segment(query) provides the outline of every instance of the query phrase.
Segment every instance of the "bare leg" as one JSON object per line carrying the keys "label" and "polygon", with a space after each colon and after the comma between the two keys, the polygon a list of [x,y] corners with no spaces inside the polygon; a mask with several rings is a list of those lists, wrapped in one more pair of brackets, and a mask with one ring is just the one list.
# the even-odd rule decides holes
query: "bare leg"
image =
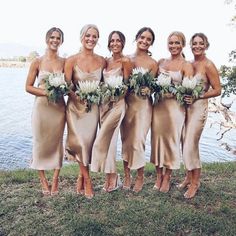
{"label": "bare leg", "polygon": [[192,198],[196,195],[198,188],[199,190],[200,184],[200,180],[201,168],[196,169],[192,170],[192,181],[187,191],[185,192],[184,197],[188,199]]}
{"label": "bare leg", "polygon": [[51,195],[57,195],[58,193],[58,179],[60,171],[60,169],[55,169],[54,171],[52,184],[51,191]]}
{"label": "bare leg", "polygon": [[42,191],[43,195],[50,195],[50,190],[48,182],[45,175],[45,171],[44,170],[40,170],[38,171],[39,175],[42,188]]}
{"label": "bare leg", "polygon": [[137,172],[137,176],[135,181],[135,185],[134,186],[133,191],[137,193],[141,191],[144,183],[144,167],[142,167],[138,169]]}
{"label": "bare leg", "polygon": [[123,160],[124,172],[125,176],[124,180],[123,189],[128,190],[130,190],[131,186],[131,179],[130,170],[128,166],[128,162],[124,161]]}
{"label": "bare leg", "polygon": [[153,189],[158,190],[160,190],[163,178],[163,168],[159,168],[161,167],[156,166],[156,170],[157,176],[156,182],[153,188]]}
{"label": "bare leg", "polygon": [[110,178],[110,174],[106,173],[105,182],[103,186],[103,191],[107,192],[109,186]]}
{"label": "bare leg", "polygon": [[86,198],[91,199],[94,195],[91,179],[89,173],[89,171],[88,166],[84,166],[80,161],[79,166],[80,164],[80,170],[84,179],[84,186],[85,192],[84,194]]}
{"label": "bare leg", "polygon": [[170,187],[170,182],[172,170],[171,169],[167,169],[166,167],[165,173],[163,177],[163,180],[161,185],[160,192],[167,193],[169,191]]}
{"label": "bare leg", "polygon": [[177,187],[179,190],[183,190],[185,188],[189,185],[190,185],[191,181],[192,181],[192,177],[193,171],[191,170],[192,171],[187,171],[186,175],[184,180],[181,184],[177,185]]}
{"label": "bare leg", "polygon": [[109,186],[107,190],[109,192],[111,192],[116,190],[122,186],[122,184],[120,179],[120,175],[116,173],[110,173],[109,176],[110,176],[109,179]]}

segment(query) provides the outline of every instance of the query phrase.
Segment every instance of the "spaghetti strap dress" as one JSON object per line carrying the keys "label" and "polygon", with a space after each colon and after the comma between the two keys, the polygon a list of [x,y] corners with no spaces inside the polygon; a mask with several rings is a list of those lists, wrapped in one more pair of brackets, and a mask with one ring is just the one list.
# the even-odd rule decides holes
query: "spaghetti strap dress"
{"label": "spaghetti strap dress", "polygon": [[[35,98],[32,115],[33,144],[32,159],[31,163],[30,168],[38,170],[44,170],[61,169],[64,155],[63,139],[63,135],[65,126],[66,117],[65,110],[65,103],[64,98],[60,98],[62,99],[56,103],[52,102],[49,102],[47,96],[36,96]],[[39,88],[45,88],[45,79],[52,73],[40,70],[37,79]]]}
{"label": "spaghetti strap dress", "polygon": [[[91,162],[92,147],[97,133],[97,129],[99,120],[99,109],[97,104],[93,104],[89,112],[86,111],[86,105],[77,100],[70,97],[68,99],[66,110],[67,129],[66,152],[67,158],[75,160],[81,163],[85,166],[88,166]],[[100,81],[102,74],[102,69],[100,68],[90,73],[84,72],[76,65],[73,70],[73,83],[75,87],[78,81]]]}
{"label": "spaghetti strap dress", "polygon": [[[100,106],[100,128],[93,146],[92,155],[91,170],[95,172],[116,173],[116,161],[117,145],[118,137],[120,126],[125,114],[126,106],[124,98],[122,98],[116,102],[115,101],[111,107],[108,102]],[[122,68],[117,68],[109,71],[103,70],[104,83],[108,81],[110,77],[117,76],[122,76]]]}

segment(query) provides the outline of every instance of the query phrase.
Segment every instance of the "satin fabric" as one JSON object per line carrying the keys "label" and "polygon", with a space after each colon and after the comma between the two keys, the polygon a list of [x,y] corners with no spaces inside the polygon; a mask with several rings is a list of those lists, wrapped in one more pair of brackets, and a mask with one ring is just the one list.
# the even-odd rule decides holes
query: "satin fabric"
{"label": "satin fabric", "polygon": [[[126,105],[123,97],[119,101],[112,104],[108,102],[100,106],[100,128],[93,146],[92,155],[91,170],[95,172],[116,173],[116,163],[117,143],[120,126],[125,114]],[[121,68],[117,68],[109,71],[103,70],[104,81],[107,82],[111,76],[122,76],[122,72]]]}
{"label": "satin fabric", "polygon": [[[37,170],[44,170],[61,169],[64,155],[63,139],[63,135],[65,126],[65,103],[63,98],[57,103],[49,102],[46,96],[36,96],[33,108],[32,117],[33,140],[33,144],[32,161],[30,167]],[[44,79],[50,75],[50,72],[40,71],[38,77],[39,87],[44,88]]]}
{"label": "satin fabric", "polygon": [[127,162],[130,169],[138,169],[144,166],[146,162],[145,157],[145,144],[147,135],[150,128],[151,123],[152,111],[152,102],[151,98],[144,99],[135,95],[134,93],[130,93],[126,98],[127,108],[125,116],[121,126],[122,151],[123,160]]}
{"label": "satin fabric", "polygon": [[[66,155],[68,159],[72,159],[77,161],[83,163],[84,166],[88,166],[91,161],[92,148],[97,132],[98,123],[99,119],[99,110],[96,104],[92,105],[91,111],[86,112],[86,105],[75,99],[69,98],[67,104],[66,110],[67,130],[66,151]],[[73,72],[73,81],[74,87],[78,81],[85,81],[87,80],[92,81],[96,80],[97,81],[101,81],[101,67],[90,73],[84,72],[77,66],[75,66]]]}
{"label": "satin fabric", "polygon": [[[169,169],[179,169],[180,167],[181,155],[181,141],[185,118],[185,108],[178,103],[175,98],[164,98],[157,103],[153,105],[153,111],[151,129],[151,155],[150,162],[157,166],[161,168],[165,167]],[[164,71],[171,76],[172,83],[176,84],[180,84],[182,81],[182,75],[180,71]],[[160,73],[164,69],[160,68]]]}
{"label": "satin fabric", "polygon": [[[208,99],[200,99],[195,101],[192,105],[188,105],[186,109],[187,115],[186,113],[186,118],[184,130],[183,135],[183,160],[185,167],[187,170],[191,170],[199,168],[201,168],[201,164],[199,152],[199,144],[200,138],[206,122],[208,113]],[[209,88],[209,84],[206,77],[203,75],[197,75],[198,79],[199,79],[203,82],[204,86],[204,91],[207,91]]]}

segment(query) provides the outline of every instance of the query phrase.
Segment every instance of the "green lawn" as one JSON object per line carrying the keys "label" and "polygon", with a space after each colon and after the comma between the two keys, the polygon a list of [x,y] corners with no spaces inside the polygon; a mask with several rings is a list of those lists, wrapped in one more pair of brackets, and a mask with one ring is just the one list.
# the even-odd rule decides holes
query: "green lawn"
{"label": "green lawn", "polygon": [[[62,170],[60,180],[60,192],[58,196],[42,197],[37,172],[30,170],[0,171],[0,235],[110,235],[176,235],[180,236],[187,235],[193,235],[236,236],[236,162],[225,163],[203,164],[201,188],[194,199],[186,200],[176,186],[184,177],[184,170],[173,172],[171,191],[166,194],[155,191],[152,188],[155,182],[155,170],[153,165],[149,164],[145,166],[145,184],[142,192],[137,194],[130,191],[119,190],[112,193],[102,193],[101,189],[104,179],[104,174],[92,174],[93,181],[95,188],[95,196],[91,201],[76,194],[75,190],[78,168],[77,164],[66,165]],[[122,178],[122,163],[118,162],[119,170]],[[135,179],[135,171],[132,175]]]}

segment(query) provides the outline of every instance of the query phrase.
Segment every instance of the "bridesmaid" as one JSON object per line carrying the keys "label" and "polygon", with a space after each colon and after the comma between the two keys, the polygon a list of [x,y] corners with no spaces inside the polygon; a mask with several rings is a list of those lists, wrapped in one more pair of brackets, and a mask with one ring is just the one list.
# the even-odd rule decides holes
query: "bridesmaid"
{"label": "bridesmaid", "polygon": [[[58,193],[58,178],[61,167],[64,154],[63,151],[63,135],[65,124],[65,103],[63,97],[58,103],[49,102],[47,96],[45,89],[45,79],[52,73],[63,73],[64,59],[58,56],[58,49],[64,40],[64,34],[59,28],[53,27],[46,34],[46,38],[47,48],[45,54],[41,57],[34,60],[31,65],[29,71],[26,83],[26,91],[36,96],[35,99],[32,116],[33,140],[33,151],[31,168],[38,170],[41,184],[42,186],[42,191],[43,195],[54,195]],[[52,185],[50,189],[47,179],[45,175],[45,170],[53,170],[54,170]],[[37,77],[38,87],[33,86]]]}
{"label": "bridesmaid", "polygon": [[102,71],[105,65],[105,59],[102,57],[94,53],[94,49],[97,44],[99,37],[99,31],[96,25],[88,24],[81,29],[80,38],[82,45],[80,52],[68,58],[65,64],[65,73],[66,79],[71,85],[72,89],[68,100],[66,114],[67,112],[67,127],[68,131],[66,145],[66,152],[79,163],[80,171],[77,182],[77,194],[84,194],[86,198],[92,198],[94,195],[92,184],[89,173],[89,165],[91,161],[92,147],[96,136],[99,117],[98,105],[93,105],[90,112],[86,112],[86,103],[84,102],[74,93],[76,84],[80,81],[100,81],[102,76]]}
{"label": "bridesmaid", "polygon": [[[127,190],[131,188],[131,182],[130,169],[137,169],[137,175],[134,186],[133,190],[137,192],[141,191],[144,183],[145,150],[145,145],[146,139],[151,122],[152,110],[152,103],[151,98],[144,99],[137,96],[133,93],[129,93],[127,97],[127,109],[125,117],[122,123],[121,131],[122,145],[123,162],[124,166],[125,178],[123,188]],[[155,35],[152,29],[148,27],[142,27],[137,33],[135,38],[137,45],[136,52],[130,57],[133,63],[135,68],[140,67],[148,70],[155,76],[157,72],[157,63],[151,56],[149,51],[149,47],[153,44],[155,39]]]}
{"label": "bridesmaid", "polygon": [[[153,107],[153,111],[151,129],[151,162],[156,166],[157,178],[153,189],[159,190],[162,192],[168,192],[170,188],[170,182],[171,174],[173,169],[179,169],[180,167],[181,150],[180,149],[182,132],[185,118],[185,110],[184,106],[181,106],[171,94],[166,94],[164,98],[155,105]],[[176,31],[171,33],[168,38],[168,49],[170,53],[170,58],[160,59],[158,63],[159,69],[159,74],[163,73],[170,76],[173,84],[181,84],[183,77],[193,77],[193,69],[190,63],[185,60],[182,51],[186,43],[185,36],[180,32]],[[165,168],[165,173],[163,173],[163,168]]]}
{"label": "bridesmaid", "polygon": [[[125,101],[123,96],[116,102],[111,101],[101,105],[100,112],[100,124],[101,126],[93,146],[92,157],[91,170],[95,172],[101,171],[106,173],[106,180],[103,189],[108,192],[111,192],[117,189],[120,185],[120,181],[119,176],[116,169],[116,162],[117,142],[120,126],[125,114],[126,106]],[[125,43],[125,37],[123,33],[119,31],[112,31],[108,38],[108,48],[111,53],[112,51],[112,57],[108,58],[106,67],[103,72],[104,83],[109,82],[109,79],[116,76],[122,76],[124,81],[126,83],[132,71],[132,65],[131,60],[123,55],[122,53]]]}
{"label": "bridesmaid", "polygon": [[205,52],[209,47],[209,43],[207,37],[202,33],[197,33],[192,36],[190,43],[192,52],[194,56],[194,60],[192,63],[194,70],[195,76],[203,82],[204,88],[204,94],[198,100],[194,101],[190,98],[186,98],[187,103],[190,104],[187,108],[187,114],[185,124],[185,128],[183,146],[183,158],[185,166],[187,173],[186,177],[182,184],[178,185],[181,190],[188,186],[188,190],[185,192],[184,197],[187,198],[193,198],[196,194],[197,191],[200,186],[200,181],[201,165],[199,153],[199,141],[207,118],[208,108],[208,98],[219,96],[221,93],[221,86],[218,72],[216,67],[213,62],[206,57]]}

